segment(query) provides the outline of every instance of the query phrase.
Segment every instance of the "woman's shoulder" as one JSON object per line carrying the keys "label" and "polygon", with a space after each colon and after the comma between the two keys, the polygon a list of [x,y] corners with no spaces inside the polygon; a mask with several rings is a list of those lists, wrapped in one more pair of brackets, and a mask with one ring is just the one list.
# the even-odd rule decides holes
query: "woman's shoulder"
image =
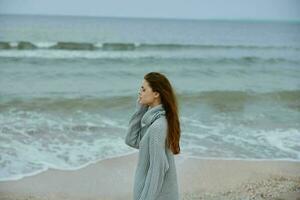
{"label": "woman's shoulder", "polygon": [[152,132],[165,132],[167,129],[167,120],[165,116],[162,116],[160,117],[153,122],[149,127],[149,131]]}

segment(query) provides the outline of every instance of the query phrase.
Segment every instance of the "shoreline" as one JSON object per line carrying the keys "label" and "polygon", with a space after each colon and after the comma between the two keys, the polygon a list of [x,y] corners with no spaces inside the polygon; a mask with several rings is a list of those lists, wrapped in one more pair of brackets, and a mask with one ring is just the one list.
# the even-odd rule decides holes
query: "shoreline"
{"label": "shoreline", "polygon": [[[24,178],[35,176],[48,171],[49,170],[69,171],[75,171],[80,170],[93,164],[95,164],[106,160],[115,159],[126,156],[129,156],[136,153],[127,153],[129,154],[124,154],[116,156],[89,162],[77,168],[71,169],[48,168],[47,169],[34,172],[23,175],[14,176],[17,177],[21,177],[19,178],[12,178],[4,180],[1,180],[0,178],[0,183],[2,182],[15,181],[21,180]],[[205,160],[209,160],[228,161],[232,161],[259,162],[292,162],[299,163],[300,165],[300,160],[290,159],[252,159],[232,158],[228,158],[208,157],[203,157],[189,156],[185,158],[179,158],[182,159],[186,159]],[[185,156],[181,156],[179,157],[183,157]]]}
{"label": "shoreline", "polygon": [[[300,198],[300,162],[271,160],[267,161],[237,160],[206,159],[194,158],[189,158],[178,155],[175,158],[179,187],[181,199],[232,199],[244,197],[256,197],[256,199],[269,199],[279,197],[283,199],[292,199],[293,195]],[[64,170],[50,169],[33,176],[28,176],[18,180],[0,181],[0,200],[41,200],[45,199],[50,200],[75,199],[73,200],[114,199],[131,199],[132,195],[134,174],[137,161],[137,153],[127,155],[118,157],[110,158],[96,162],[77,170]]]}

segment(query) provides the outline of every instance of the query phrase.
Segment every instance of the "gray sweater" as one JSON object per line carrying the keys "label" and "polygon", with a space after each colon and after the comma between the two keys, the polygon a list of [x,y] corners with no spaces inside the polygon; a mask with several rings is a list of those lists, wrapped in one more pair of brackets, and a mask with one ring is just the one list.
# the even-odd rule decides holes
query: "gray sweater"
{"label": "gray sweater", "polygon": [[174,156],[170,149],[166,147],[165,142],[167,134],[167,121],[165,115],[165,111],[162,104],[152,107],[145,106],[140,104],[136,100],[136,110],[129,122],[129,126],[126,137],[125,142],[128,145],[139,150],[138,162],[135,173],[134,181],[133,200],[179,200],[177,177]]}

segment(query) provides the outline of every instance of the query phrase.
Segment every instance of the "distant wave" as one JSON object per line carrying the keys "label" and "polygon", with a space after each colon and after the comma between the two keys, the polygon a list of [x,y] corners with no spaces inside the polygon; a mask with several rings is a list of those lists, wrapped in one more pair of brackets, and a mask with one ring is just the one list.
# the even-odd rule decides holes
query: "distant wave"
{"label": "distant wave", "polygon": [[0,111],[12,108],[18,108],[28,110],[50,110],[54,111],[55,110],[74,110],[78,109],[87,110],[91,109],[91,110],[111,107],[118,106],[122,103],[128,103],[133,100],[131,97],[125,96],[124,97],[98,98],[100,97],[88,98],[74,98],[52,97],[38,97],[31,99],[22,99],[18,97],[6,100],[0,100]]}
{"label": "distant wave", "polygon": [[251,101],[268,99],[269,100],[281,102],[293,102],[297,104],[298,104],[300,110],[300,101],[299,103],[300,95],[300,90],[284,90],[268,92],[260,93],[256,92],[238,91],[229,91],[215,90],[213,91],[205,91],[194,93],[190,93],[180,94],[179,97],[180,98],[185,101],[200,101],[204,100],[209,102],[210,101],[219,100],[225,103],[228,101],[228,102],[245,101]]}
{"label": "distant wave", "polygon": [[73,50],[84,50],[93,51],[97,50],[110,51],[123,51],[146,50],[167,50],[190,49],[289,49],[299,51],[300,47],[295,46],[267,46],[245,45],[220,45],[198,44],[158,44],[136,43],[99,43],[77,42],[60,41],[58,42],[38,42],[38,43],[27,41],[10,42],[4,41],[0,41],[0,49],[16,49],[21,50],[28,49],[26,50],[41,49],[50,49]]}
{"label": "distant wave", "polygon": [[[33,110],[37,110],[41,111],[46,110],[56,111],[69,110],[92,110],[119,107],[122,105],[129,105],[136,100],[132,96],[114,96],[105,98],[97,97],[91,97],[87,98],[83,97],[72,98],[54,97],[38,97],[31,99],[23,99],[16,97],[12,97],[0,100],[0,111],[3,111],[12,109]],[[188,93],[178,93],[178,99],[185,103],[198,103],[213,104],[231,105],[242,104],[246,102],[252,102],[264,100],[274,101],[285,104],[294,109],[300,111],[300,105],[299,101],[300,97],[300,90],[285,90],[261,93],[242,91],[220,91],[217,90],[213,91],[207,91]]]}
{"label": "distant wave", "polygon": [[20,61],[21,58],[25,62],[39,62],[44,63],[46,58],[48,63],[52,61],[54,62],[61,59],[64,60],[69,60],[70,62],[83,61],[83,59],[90,60],[97,63],[102,63],[121,62],[123,63],[136,61],[141,62],[162,62],[171,64],[175,63],[190,64],[195,64],[199,65],[203,64],[208,65],[232,65],[230,64],[247,65],[259,64],[268,65],[278,64],[291,65],[300,65],[300,60],[281,57],[266,58],[255,56],[227,57],[196,57],[196,55],[181,55],[173,54],[168,52],[164,53],[155,52],[143,53],[116,53],[118,52],[113,53],[101,52],[103,53],[87,52],[84,53],[75,51],[75,52],[68,51],[66,52],[55,52],[49,53],[49,51],[19,51],[15,52],[9,51],[0,51],[0,56],[1,62],[9,62]]}

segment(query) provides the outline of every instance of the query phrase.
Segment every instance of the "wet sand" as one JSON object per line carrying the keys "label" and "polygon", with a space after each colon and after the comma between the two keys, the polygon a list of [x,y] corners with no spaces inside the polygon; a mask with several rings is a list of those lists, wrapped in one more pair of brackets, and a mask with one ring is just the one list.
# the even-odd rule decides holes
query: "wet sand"
{"label": "wet sand", "polygon": [[[284,161],[257,161],[235,160],[218,160],[187,158],[180,155],[175,157],[181,199],[279,199],[300,199],[300,162]],[[0,200],[45,200],[106,200],[132,199],[133,181],[135,168],[137,161],[137,153],[129,155],[104,160],[75,171],[64,171],[51,169],[37,175],[14,181],[8,181],[0,182]]]}

